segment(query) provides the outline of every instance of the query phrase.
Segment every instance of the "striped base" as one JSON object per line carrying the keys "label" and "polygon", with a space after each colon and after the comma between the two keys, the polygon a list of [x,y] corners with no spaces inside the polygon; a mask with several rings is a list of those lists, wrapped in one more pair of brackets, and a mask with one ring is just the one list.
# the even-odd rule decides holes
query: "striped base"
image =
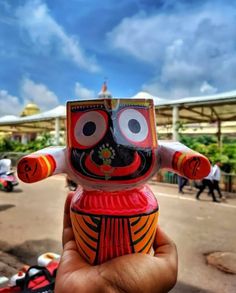
{"label": "striped base", "polygon": [[85,214],[71,209],[71,215],[72,225],[75,236],[78,249],[81,255],[90,263],[96,265],[118,256],[133,253],[148,253],[150,252],[155,234],[158,218],[158,209],[154,210],[148,214],[143,214],[132,216],[125,216],[99,215]]}

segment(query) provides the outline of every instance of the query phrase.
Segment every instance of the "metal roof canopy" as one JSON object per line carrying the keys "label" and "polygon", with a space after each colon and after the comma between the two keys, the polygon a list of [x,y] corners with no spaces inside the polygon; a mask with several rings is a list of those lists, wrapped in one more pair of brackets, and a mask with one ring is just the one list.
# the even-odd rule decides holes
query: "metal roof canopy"
{"label": "metal roof canopy", "polygon": [[187,98],[183,99],[173,100],[169,102],[159,102],[155,103],[156,112],[157,116],[157,123],[160,125],[164,125],[169,122],[171,124],[173,116],[172,110],[174,107],[178,107],[179,113],[179,118],[183,123],[205,122],[212,123],[218,121],[236,121],[236,90],[234,97],[219,97],[215,96],[205,97]]}
{"label": "metal roof canopy", "polygon": [[[178,126],[179,122],[185,124],[206,122],[209,123],[218,122],[218,141],[220,141],[221,133],[221,121],[236,121],[236,91],[234,91],[208,96],[192,97],[173,100],[169,100],[151,96],[149,93],[141,92],[130,98],[153,98],[154,100],[157,121],[157,125],[172,125],[172,134],[174,140],[178,140]],[[45,130],[43,131],[55,130],[55,138],[56,142],[59,142],[59,133],[60,129],[65,129],[66,110],[66,106],[59,106],[51,110],[38,114],[25,117],[17,117],[7,116],[0,118],[0,131],[12,131],[16,132],[34,130]]]}
{"label": "metal roof canopy", "polygon": [[221,134],[221,122],[226,121],[236,121],[236,91],[225,93],[216,95],[199,97],[193,97],[168,101],[161,99],[155,101],[156,116],[157,120],[157,125],[172,125],[172,129],[173,139],[178,140],[178,126],[179,122],[184,123],[182,124],[200,123],[204,122],[211,123],[217,122],[218,128],[218,141],[220,144]]}
{"label": "metal roof canopy", "polygon": [[56,144],[59,144],[60,133],[60,129],[65,129],[66,111],[66,106],[59,106],[48,111],[33,115],[24,117],[10,116],[5,116],[0,118],[0,131],[11,132],[25,132],[23,133],[32,132],[36,132],[55,131],[55,140]]}

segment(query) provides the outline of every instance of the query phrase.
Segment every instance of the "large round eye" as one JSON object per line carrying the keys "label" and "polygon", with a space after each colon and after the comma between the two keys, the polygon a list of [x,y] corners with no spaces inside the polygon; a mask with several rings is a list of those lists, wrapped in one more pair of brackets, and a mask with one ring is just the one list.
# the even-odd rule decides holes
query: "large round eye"
{"label": "large round eye", "polygon": [[145,140],[147,138],[148,134],[148,126],[147,122],[145,118],[139,111],[132,109],[127,109],[123,111],[122,111],[119,117],[119,125],[122,133],[127,139],[132,141],[135,142],[141,142]]}
{"label": "large round eye", "polygon": [[94,111],[90,111],[81,115],[79,119],[77,121],[74,130],[74,136],[77,142],[83,147],[90,147],[94,145],[102,139],[106,132],[107,128],[107,118],[105,113],[104,112]]}

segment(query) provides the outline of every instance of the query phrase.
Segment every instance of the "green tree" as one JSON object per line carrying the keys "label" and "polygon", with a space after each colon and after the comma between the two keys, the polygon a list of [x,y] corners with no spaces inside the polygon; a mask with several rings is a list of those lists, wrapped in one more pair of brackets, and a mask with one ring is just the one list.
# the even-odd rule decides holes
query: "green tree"
{"label": "green tree", "polygon": [[13,141],[9,138],[4,138],[0,140],[0,152],[13,152],[11,151],[18,152],[31,152],[36,151],[49,146],[53,145],[53,139],[51,135],[47,133],[44,133],[38,138],[34,140],[29,142],[26,144],[21,144],[23,143],[17,141]]}
{"label": "green tree", "polygon": [[231,172],[236,173],[236,139],[232,138],[233,139],[227,138],[223,138],[222,148],[220,148],[216,142],[216,137],[212,135],[208,135],[194,136],[194,137],[186,135],[180,135],[180,141],[192,149],[206,156],[213,164],[219,161],[222,163],[222,169],[226,172]]}

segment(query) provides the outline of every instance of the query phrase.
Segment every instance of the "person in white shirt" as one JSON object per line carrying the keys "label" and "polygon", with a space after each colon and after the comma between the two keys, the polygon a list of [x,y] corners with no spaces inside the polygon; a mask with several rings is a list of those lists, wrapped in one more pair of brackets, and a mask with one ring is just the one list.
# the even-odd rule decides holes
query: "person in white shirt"
{"label": "person in white shirt", "polygon": [[221,172],[220,168],[221,164],[220,162],[216,162],[214,166],[213,167],[213,175],[212,173],[213,181],[213,189],[217,190],[218,193],[220,198],[222,198],[222,194],[219,186],[221,176]]}
{"label": "person in white shirt", "polygon": [[211,170],[207,177],[205,177],[202,181],[202,185],[200,186],[198,191],[196,195],[196,199],[199,200],[200,195],[205,189],[207,186],[209,189],[209,193],[212,197],[213,202],[219,202],[216,198],[214,193],[213,182],[213,168],[211,165]]}
{"label": "person in white shirt", "polygon": [[2,159],[0,159],[0,175],[5,174],[8,172],[10,172],[11,168],[11,160],[6,158]]}

